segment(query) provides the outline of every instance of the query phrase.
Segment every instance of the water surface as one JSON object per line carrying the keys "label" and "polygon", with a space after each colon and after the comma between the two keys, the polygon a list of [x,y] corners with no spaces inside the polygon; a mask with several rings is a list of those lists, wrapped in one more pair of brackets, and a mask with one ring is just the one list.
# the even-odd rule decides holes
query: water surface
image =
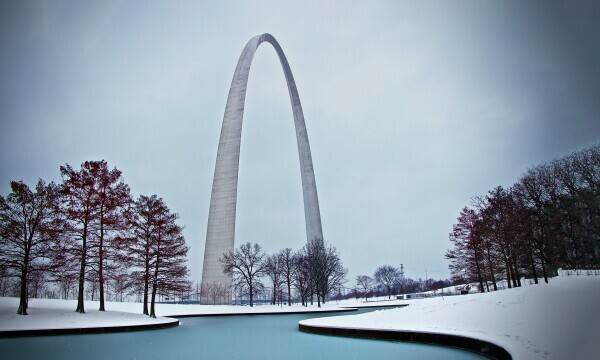
{"label": "water surface", "polygon": [[298,330],[298,321],[309,318],[340,315],[334,313],[319,314],[261,315],[182,318],[180,327],[168,329],[120,333],[49,336],[0,339],[0,358],[5,359],[131,359],[240,359],[248,360],[257,359],[313,360],[324,359],[330,360],[369,359],[483,359],[479,355],[465,351],[437,346],[388,341],[348,338],[303,333]]}

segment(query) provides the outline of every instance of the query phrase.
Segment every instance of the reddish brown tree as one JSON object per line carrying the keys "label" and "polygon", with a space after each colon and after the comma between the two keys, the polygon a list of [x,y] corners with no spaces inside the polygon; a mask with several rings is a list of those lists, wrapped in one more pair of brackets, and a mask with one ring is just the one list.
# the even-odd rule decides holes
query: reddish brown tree
{"label": "reddish brown tree", "polygon": [[484,277],[483,258],[481,242],[481,238],[476,228],[479,216],[473,209],[463,208],[450,236],[450,239],[455,247],[448,251],[445,256],[451,261],[450,268],[452,276],[456,280],[464,279],[468,281],[475,280],[479,283],[480,291],[484,292]]}
{"label": "reddish brown tree", "polygon": [[76,312],[85,313],[84,304],[84,290],[86,274],[89,265],[88,261],[89,249],[94,227],[98,217],[98,194],[95,188],[95,174],[99,169],[99,163],[87,161],[82,164],[81,170],[77,171],[67,164],[60,169],[63,180],[61,188],[62,202],[62,209],[64,213],[65,223],[63,238],[67,244],[66,249],[71,257],[67,261],[77,261],[79,265],[78,286],[78,297]]}
{"label": "reddish brown tree", "polygon": [[[170,212],[163,200],[155,195],[149,197],[142,195],[135,202],[128,213],[129,235],[125,237],[119,238],[119,246],[123,251],[120,260],[133,270],[131,274],[133,288],[143,293],[143,314],[155,317],[155,305],[156,295],[179,291],[187,286],[186,278],[188,274],[188,270],[185,264],[188,248],[185,243],[181,228],[176,222],[178,215]],[[150,301],[150,312],[147,306]]]}
{"label": "reddish brown tree", "polygon": [[108,270],[111,272],[110,277],[117,277],[119,273],[118,268],[119,263],[115,261],[117,255],[114,251],[115,247],[111,244],[118,234],[126,230],[127,224],[124,218],[124,214],[126,207],[130,204],[131,200],[129,187],[124,183],[121,175],[121,171],[115,168],[110,171],[105,161],[102,161],[95,174],[96,186],[98,194],[98,220],[96,249],[93,253],[94,263],[93,267],[96,272],[99,286],[99,300],[100,302],[99,311],[105,311],[105,284],[106,278],[105,270],[108,261],[110,263]]}
{"label": "reddish brown tree", "polygon": [[100,285],[100,310],[104,312],[104,268],[107,257],[107,243],[110,233],[122,228],[123,224],[120,220],[122,210],[129,201],[129,187],[123,183],[120,170],[115,169],[109,170],[106,160],[99,161],[87,161],[82,164],[80,170],[76,170],[67,164],[60,169],[63,180],[61,188],[62,210],[65,225],[64,229],[63,238],[66,244],[65,249],[71,256],[67,261],[77,261],[79,264],[77,312],[84,313],[84,288],[87,274],[98,276],[98,281]]}
{"label": "reddish brown tree", "polygon": [[161,210],[161,205],[156,195],[150,197],[141,195],[135,202],[127,213],[127,220],[129,228],[127,236],[119,238],[119,246],[123,251],[120,255],[120,261],[133,270],[131,274],[132,283],[132,287],[143,294],[143,307],[142,311],[144,315],[149,315],[148,305],[149,297],[152,251],[154,245],[155,237],[156,218],[158,217]]}
{"label": "reddish brown tree", "polygon": [[516,231],[515,210],[515,206],[509,192],[499,186],[490,191],[486,197],[486,207],[482,209],[483,221],[486,225],[489,231],[489,235],[493,243],[496,247],[499,260],[503,262],[508,287],[515,287],[520,286],[519,265],[517,261],[519,253],[519,238]]}
{"label": "reddish brown tree", "polygon": [[155,309],[156,297],[157,294],[166,294],[170,292],[178,292],[186,289],[188,284],[187,277],[189,272],[186,265],[186,258],[189,247],[185,244],[185,239],[182,233],[183,228],[176,223],[178,215],[171,212],[163,201],[159,197],[157,217],[154,220],[155,227],[151,250],[151,258],[153,270],[152,277],[152,290],[150,316],[156,317]]}
{"label": "reddish brown tree", "polygon": [[[12,192],[5,198],[0,195],[0,263],[6,270],[15,275],[19,279],[20,287],[20,299],[17,313],[21,315],[27,315],[29,287],[29,283],[35,275],[48,269],[50,252],[54,229],[54,211],[58,193],[57,186],[52,183],[47,185],[40,179],[34,192],[24,182],[11,182]],[[42,274],[36,276],[41,278]]]}
{"label": "reddish brown tree", "polygon": [[476,198],[477,219],[469,227],[469,218],[464,216],[469,210],[465,208],[451,236],[455,247],[446,254],[451,261],[450,267],[454,276],[461,275],[467,280],[478,278],[487,284],[488,274],[494,283],[495,290],[496,274],[499,279],[505,278],[509,287],[520,286],[521,276],[532,277],[537,284],[540,272],[546,283],[550,277],[557,276],[557,268],[597,268],[600,264],[600,200],[600,144],[576,153],[528,169],[511,188],[496,187],[485,196]]}

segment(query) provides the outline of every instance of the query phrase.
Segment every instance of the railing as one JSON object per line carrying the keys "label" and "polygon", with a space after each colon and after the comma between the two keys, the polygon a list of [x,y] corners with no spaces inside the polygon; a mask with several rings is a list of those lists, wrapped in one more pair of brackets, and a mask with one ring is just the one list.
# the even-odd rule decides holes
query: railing
{"label": "railing", "polygon": [[561,276],[599,276],[600,274],[600,269],[560,269]]}

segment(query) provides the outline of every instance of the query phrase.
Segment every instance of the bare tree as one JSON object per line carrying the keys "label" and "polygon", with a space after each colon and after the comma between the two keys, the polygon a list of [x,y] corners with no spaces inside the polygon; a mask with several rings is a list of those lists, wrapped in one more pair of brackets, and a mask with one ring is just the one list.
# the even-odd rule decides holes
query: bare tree
{"label": "bare tree", "polygon": [[152,287],[150,311],[150,317],[156,317],[155,308],[156,294],[166,294],[170,292],[176,292],[187,287],[187,278],[189,270],[185,264],[187,253],[189,249],[185,242],[185,239],[182,232],[183,228],[176,223],[178,215],[170,211],[162,199],[157,198],[158,208],[157,215],[154,219],[155,231],[150,252],[153,270],[151,275]]}
{"label": "bare tree", "polygon": [[394,285],[400,277],[400,273],[397,268],[390,265],[382,265],[375,271],[374,276],[375,281],[385,287],[387,292],[388,298],[391,298],[391,291]]}
{"label": "bare tree", "polygon": [[281,265],[282,277],[282,282],[286,284],[287,286],[288,302],[288,306],[291,306],[292,299],[292,295],[291,291],[293,283],[294,271],[294,254],[291,248],[285,248],[278,253],[279,260]]}
{"label": "bare tree", "polygon": [[210,299],[213,291],[213,286],[217,285],[213,283],[202,283],[200,293],[200,298]]}
{"label": "bare tree", "polygon": [[47,185],[40,179],[34,192],[30,190],[28,186],[22,182],[11,182],[12,192],[5,198],[0,195],[0,264],[2,264],[6,274],[14,274],[19,278],[20,288],[20,299],[17,313],[21,315],[27,315],[29,292],[28,284],[34,273],[47,270],[52,240],[54,211],[56,204],[58,191],[56,186],[52,183]]}
{"label": "bare tree", "polygon": [[306,244],[304,253],[306,254],[310,273],[310,282],[316,294],[317,298],[318,307],[321,307],[321,302],[325,302],[328,295],[333,291],[340,287],[344,282],[347,271],[343,266],[338,252],[335,247],[328,244],[321,237],[316,237]]}
{"label": "bare tree", "polygon": [[271,280],[272,288],[272,293],[271,304],[274,305],[276,304],[276,298],[282,284],[282,264],[278,255],[279,254],[273,254],[265,258],[264,269],[264,274]]}
{"label": "bare tree", "polygon": [[[177,224],[178,215],[171,212],[162,199],[155,195],[149,196],[141,195],[127,213],[129,232],[124,236],[117,238],[117,243],[121,251],[118,260],[131,269],[131,284],[132,290],[143,294],[143,314],[155,317],[154,306],[157,295],[162,295],[182,289],[187,287],[187,278],[188,270],[185,264],[188,248],[182,233],[182,227]],[[147,306],[150,302],[150,312]]]}
{"label": "bare tree", "polygon": [[117,238],[118,247],[122,250],[119,254],[119,261],[132,270],[131,274],[132,286],[134,290],[143,294],[142,311],[143,315],[149,315],[148,307],[150,287],[152,254],[151,250],[154,245],[155,240],[156,220],[160,211],[160,204],[156,195],[150,197],[141,195],[132,205],[127,214],[128,232],[121,237]]}
{"label": "bare tree", "polygon": [[451,261],[450,268],[452,274],[455,280],[462,279],[469,281],[474,280],[479,282],[481,291],[484,292],[484,273],[482,240],[480,234],[477,230],[477,223],[479,218],[479,214],[473,210],[466,207],[462,209],[460,216],[457,219],[458,223],[453,226],[453,231],[450,235],[450,240],[454,243],[454,248],[448,251],[445,256]]}
{"label": "bare tree", "polygon": [[233,296],[235,299],[237,305],[237,300],[241,301],[240,302],[240,305],[243,304],[243,299],[247,294],[246,286],[244,281],[243,281],[238,278],[234,277],[234,281],[232,287]]}
{"label": "bare tree", "polygon": [[221,303],[221,298],[222,300],[224,305],[230,305],[231,303],[232,298],[231,287],[225,286],[226,285],[221,285],[219,293],[220,298],[219,303],[220,305]]}
{"label": "bare tree", "polygon": [[222,290],[222,286],[220,284],[214,283],[209,287],[209,296],[212,300],[213,301],[213,305],[216,305],[219,298]]}
{"label": "bare tree", "polygon": [[297,293],[300,297],[302,305],[307,306],[308,299],[311,294],[311,289],[310,266],[306,252],[306,248],[305,247],[294,253],[293,258],[293,283]]}
{"label": "bare tree", "polygon": [[361,290],[365,297],[365,301],[367,301],[368,296],[372,289],[372,287],[374,282],[372,278],[370,276],[366,275],[360,275],[356,277],[357,289]]}
{"label": "bare tree", "polygon": [[69,244],[67,250],[71,257],[68,261],[77,261],[79,265],[78,292],[76,312],[85,313],[84,304],[86,273],[89,269],[91,250],[94,241],[93,236],[98,219],[99,209],[99,196],[96,186],[97,175],[102,166],[102,162],[92,161],[86,161],[81,165],[81,170],[77,171],[67,164],[60,169],[63,180],[61,188],[62,204],[65,219],[64,238]]}
{"label": "bare tree", "polygon": [[[95,175],[96,187],[98,194],[98,224],[96,236],[98,240],[96,244],[97,250],[92,253],[93,261],[92,265],[97,274],[99,297],[99,311],[105,311],[105,269],[118,274],[117,263],[114,262],[116,256],[112,242],[119,232],[124,231],[127,225],[124,219],[124,212],[127,206],[131,203],[131,199],[129,187],[124,183],[119,170],[115,168],[110,170],[106,162],[101,161]],[[107,261],[111,262],[107,267]]]}
{"label": "bare tree", "polygon": [[249,303],[252,308],[255,291],[260,285],[260,277],[264,274],[265,268],[265,259],[266,255],[258,243],[253,245],[248,242],[240,245],[236,251],[223,254],[223,257],[219,259],[223,267],[224,273],[233,275],[243,281],[247,285],[249,297]]}

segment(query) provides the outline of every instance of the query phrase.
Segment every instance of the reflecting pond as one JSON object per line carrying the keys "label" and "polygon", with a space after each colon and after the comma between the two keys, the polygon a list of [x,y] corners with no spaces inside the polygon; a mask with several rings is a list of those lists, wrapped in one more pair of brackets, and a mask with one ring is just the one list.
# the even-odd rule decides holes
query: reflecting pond
{"label": "reflecting pond", "polygon": [[[49,336],[0,339],[0,358],[7,359],[133,359],[283,359],[289,360],[345,359],[483,359],[478,355],[465,351],[437,346],[419,344],[328,336],[303,333],[298,330],[298,321],[309,318],[341,315],[336,313],[320,314],[261,315],[247,316],[197,317],[181,318],[181,327],[167,329],[121,333]],[[358,314],[374,310],[359,310]]]}

